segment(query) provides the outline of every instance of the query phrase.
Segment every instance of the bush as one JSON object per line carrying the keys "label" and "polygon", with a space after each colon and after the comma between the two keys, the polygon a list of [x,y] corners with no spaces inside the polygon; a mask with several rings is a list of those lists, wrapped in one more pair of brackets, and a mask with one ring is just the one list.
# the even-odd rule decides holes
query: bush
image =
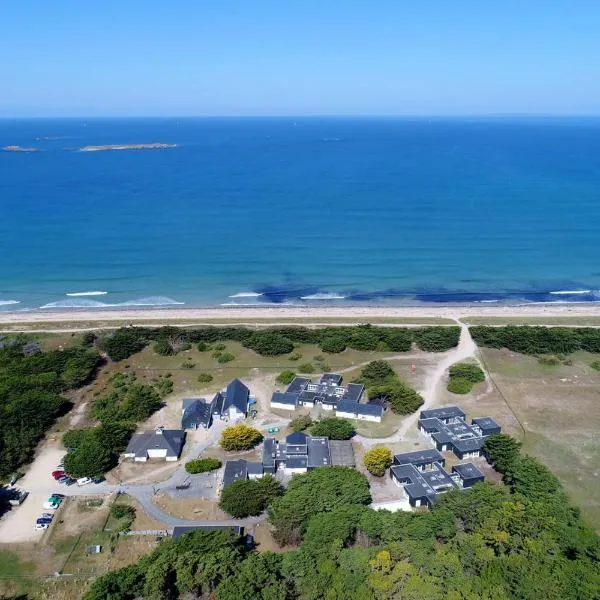
{"label": "bush", "polygon": [[222,364],[228,363],[233,361],[236,358],[234,354],[230,352],[214,352],[213,357],[217,363]]}
{"label": "bush", "polygon": [[264,356],[271,356],[287,354],[293,351],[293,343],[287,338],[277,333],[269,331],[259,331],[252,334],[243,344],[245,346]]}
{"label": "bush", "polygon": [[261,514],[274,499],[283,493],[283,487],[271,474],[266,474],[262,478],[253,480],[238,480],[233,482],[222,490],[219,504],[220,508],[235,518],[244,518],[250,516],[255,516]]}
{"label": "bush", "polygon": [[243,423],[241,423],[226,428],[223,432],[221,438],[220,446],[226,450],[233,451],[249,450],[255,446],[261,441],[263,436],[258,430]]}
{"label": "bush", "polygon": [[353,436],[355,432],[353,424],[346,419],[335,417],[329,417],[319,421],[311,427],[311,435],[318,437],[327,437],[333,440],[348,440]]}
{"label": "bush", "polygon": [[367,364],[362,370],[360,380],[364,382],[368,385],[369,384],[383,383],[386,379],[397,376],[390,364],[383,360],[376,360]]}
{"label": "bush", "polygon": [[372,448],[365,453],[363,461],[365,466],[370,473],[381,478],[385,473],[387,468],[391,466],[393,459],[391,450],[384,447],[378,446]]}
{"label": "bush", "polygon": [[171,356],[175,354],[175,352],[170,343],[166,339],[161,339],[154,344],[153,349],[156,353],[162,356]]}
{"label": "bush", "polygon": [[590,364],[590,366],[591,368],[597,371],[600,371],[600,361],[595,361]]}
{"label": "bush", "polygon": [[507,434],[500,433],[489,436],[485,441],[483,447],[484,452],[489,461],[499,473],[503,473],[507,472],[519,457],[521,444]]}
{"label": "bush", "polygon": [[208,345],[204,342],[199,342],[196,347],[199,352],[204,352],[208,350]]}
{"label": "bush", "polygon": [[560,360],[557,357],[553,356],[539,356],[538,359],[538,363],[545,366],[557,366],[560,364]]}
{"label": "bush", "polygon": [[302,357],[301,353],[297,352],[292,352],[288,357],[290,361],[297,361],[301,359]]}
{"label": "bush", "polygon": [[186,360],[180,365],[182,369],[192,369],[195,367],[195,363],[191,362],[190,360]]}
{"label": "bush", "polygon": [[280,373],[276,379],[277,382],[283,385],[288,385],[292,382],[295,377],[295,372],[291,370],[285,370]]}
{"label": "bush", "polygon": [[323,339],[320,344],[320,349],[325,352],[330,353],[341,353],[346,349],[347,345],[342,337],[330,336]]}
{"label": "bush", "polygon": [[197,458],[189,461],[185,463],[185,469],[188,473],[192,474],[196,474],[213,471],[220,468],[222,464],[221,461],[215,458]]}
{"label": "bush", "polygon": [[479,383],[485,381],[485,373],[477,364],[469,363],[456,363],[450,367],[449,372],[450,378],[462,378],[467,380],[472,383]]}
{"label": "bush", "polygon": [[304,363],[298,366],[298,371],[301,373],[307,374],[311,374],[315,372],[315,367],[310,363]]}
{"label": "bush", "polygon": [[368,392],[370,398],[380,397],[386,400],[394,413],[403,415],[415,412],[424,402],[422,396],[413,389],[405,382],[399,378],[390,378],[383,383],[369,387]]}
{"label": "bush", "polygon": [[134,518],[135,516],[135,507],[123,504],[113,504],[110,508],[110,515],[115,519],[122,519],[127,517]]}
{"label": "bush", "polygon": [[117,330],[110,336],[104,340],[103,349],[113,361],[119,361],[125,359],[142,350],[146,345],[147,341],[145,329],[131,327],[129,328],[122,328]]}
{"label": "bush", "polygon": [[200,373],[197,378],[198,383],[209,383],[213,381],[213,375],[212,375],[208,373]]}
{"label": "bush", "polygon": [[299,415],[290,421],[289,425],[291,429],[295,432],[303,431],[310,427],[314,423],[309,415]]}
{"label": "bush", "polygon": [[468,380],[464,378],[460,377],[456,377],[449,380],[447,387],[448,391],[455,394],[466,394],[470,392],[473,384]]}
{"label": "bush", "polygon": [[425,327],[414,331],[414,339],[420,349],[427,352],[443,352],[451,349],[457,346],[460,338],[460,327],[452,326],[446,327]]}

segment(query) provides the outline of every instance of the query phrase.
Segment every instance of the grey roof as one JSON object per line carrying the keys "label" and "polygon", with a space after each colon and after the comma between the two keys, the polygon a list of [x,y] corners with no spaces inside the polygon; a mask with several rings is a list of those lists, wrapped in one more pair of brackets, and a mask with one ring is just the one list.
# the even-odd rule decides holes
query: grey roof
{"label": "grey roof", "polygon": [[210,424],[212,417],[212,405],[207,403],[205,399],[202,398],[198,399],[183,399],[182,404],[184,409],[181,422],[183,428],[187,429],[200,424],[207,426]]}
{"label": "grey roof", "polygon": [[463,463],[452,466],[452,472],[457,474],[464,480],[468,480],[478,478],[484,478],[483,474],[476,466],[471,463]]}
{"label": "grey roof", "polygon": [[277,454],[277,440],[274,438],[264,438],[262,460],[264,467],[274,467]]}
{"label": "grey roof", "polygon": [[345,399],[354,401],[358,402],[363,394],[364,388],[362,384],[349,383],[346,387],[346,392],[344,396]]}
{"label": "grey roof", "polygon": [[205,525],[196,525],[194,526],[178,526],[174,527],[172,535],[173,540],[176,541],[183,535],[197,531],[212,532],[230,530],[234,535],[242,537],[243,533],[243,527],[239,526],[235,526],[215,525],[211,526]]}
{"label": "grey roof", "polygon": [[286,443],[289,445],[307,445],[307,434],[301,431],[297,431],[299,432],[294,432],[290,434],[286,438]]}
{"label": "grey roof", "polygon": [[167,452],[167,457],[178,457],[183,447],[186,433],[182,430],[170,430],[159,428],[150,432],[138,433],[133,435],[125,451],[125,454],[133,454],[137,457],[148,457],[148,450],[159,449],[165,449]]}
{"label": "grey roof", "polygon": [[300,377],[295,377],[292,381],[288,387],[287,392],[290,393],[298,393],[302,391],[310,381],[308,378]]}
{"label": "grey roof", "polygon": [[479,438],[459,439],[452,440],[452,443],[457,450],[462,454],[469,452],[477,451],[482,449],[485,441],[485,437],[477,437]]}
{"label": "grey roof", "polygon": [[404,464],[402,465],[393,465],[390,470],[398,480],[404,483],[404,487],[405,491],[410,498],[414,500],[420,500],[425,499],[431,505],[435,503],[438,494],[458,488],[452,478],[443,468],[436,466],[431,470],[422,472],[417,469],[413,464]]}
{"label": "grey roof", "polygon": [[285,463],[285,467],[291,469],[302,468],[306,469],[308,464],[308,458],[305,454],[304,456],[298,456],[288,457]]}
{"label": "grey roof", "polygon": [[223,487],[226,487],[235,481],[247,479],[247,461],[243,459],[233,460],[226,461],[223,479]]}
{"label": "grey roof", "polygon": [[211,404],[212,408],[213,415],[221,415],[223,410],[223,402],[224,398],[221,392],[217,392],[214,397]]}
{"label": "grey roof", "polygon": [[459,418],[465,419],[465,414],[459,407],[455,406],[448,406],[434,409],[430,409],[421,411],[420,416],[421,419],[436,418],[442,419]]}
{"label": "grey roof", "polygon": [[326,373],[321,376],[320,381],[322,383],[327,383],[331,384],[332,383],[339,386],[344,378],[340,375],[335,373]]}
{"label": "grey roof", "polygon": [[382,417],[383,413],[383,406],[378,404],[360,403],[349,400],[340,400],[337,404],[336,411],[356,414],[357,415],[365,415]]}
{"label": "grey roof", "polygon": [[496,430],[500,431],[501,429],[500,425],[491,417],[480,417],[472,419],[472,424],[480,427],[484,432],[488,430]]}
{"label": "grey roof", "polygon": [[314,468],[322,466],[331,466],[331,458],[328,438],[324,437],[307,437],[308,455],[308,468]]}
{"label": "grey roof", "polygon": [[285,392],[275,392],[272,396],[271,402],[295,406],[298,404],[299,394],[295,393]]}
{"label": "grey roof", "polygon": [[444,457],[435,449],[426,449],[417,451],[394,455],[394,463],[397,465],[409,464],[418,465],[430,464],[435,462],[444,463]]}
{"label": "grey roof", "polygon": [[263,473],[263,466],[261,462],[252,462],[248,461],[247,464],[247,472],[248,476],[253,475],[262,475]]}
{"label": "grey roof", "polygon": [[228,384],[226,391],[222,411],[228,410],[230,406],[235,406],[240,412],[247,413],[249,394],[249,390],[239,379],[235,379]]}
{"label": "grey roof", "polygon": [[331,458],[331,464],[334,466],[340,466],[355,467],[355,458],[352,443],[348,440],[329,440],[329,446]]}

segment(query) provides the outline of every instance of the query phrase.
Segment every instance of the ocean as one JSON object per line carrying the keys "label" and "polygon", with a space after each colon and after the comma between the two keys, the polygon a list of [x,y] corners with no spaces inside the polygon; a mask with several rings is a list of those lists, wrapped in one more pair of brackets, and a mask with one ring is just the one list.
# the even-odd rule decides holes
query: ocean
{"label": "ocean", "polygon": [[[0,146],[36,148],[38,152],[0,152],[0,310],[171,305],[313,304],[317,305],[600,301],[600,118],[389,119],[385,118],[176,118],[171,119],[52,119],[0,120]],[[83,145],[174,143],[175,148],[81,152]]]}

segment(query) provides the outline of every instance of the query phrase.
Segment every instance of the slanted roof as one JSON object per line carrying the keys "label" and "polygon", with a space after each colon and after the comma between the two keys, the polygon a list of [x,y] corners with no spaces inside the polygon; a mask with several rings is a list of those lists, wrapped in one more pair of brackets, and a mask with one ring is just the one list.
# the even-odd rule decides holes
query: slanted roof
{"label": "slanted roof", "polygon": [[308,455],[308,468],[314,468],[322,466],[331,466],[331,458],[328,438],[324,437],[307,437]]}
{"label": "slanted roof", "polygon": [[425,410],[421,411],[420,415],[420,419],[424,419],[435,418],[444,419],[459,418],[464,419],[466,415],[459,407],[455,406],[447,406],[438,408]]}
{"label": "slanted roof", "polygon": [[263,473],[263,464],[260,462],[254,462],[248,461],[247,464],[247,474],[248,476],[253,475],[262,475]]}
{"label": "slanted roof", "polygon": [[245,414],[247,413],[249,393],[249,389],[238,379],[235,379],[227,385],[222,411],[228,410],[231,406],[235,406],[237,410]]}
{"label": "slanted roof", "polygon": [[226,487],[235,481],[247,479],[247,461],[243,459],[233,460],[226,461],[223,479],[223,487]]}
{"label": "slanted roof", "polygon": [[214,397],[211,403],[213,415],[221,415],[223,408],[223,400],[224,400],[222,392],[217,392]]}
{"label": "slanted roof", "polygon": [[294,432],[290,434],[286,437],[286,443],[289,445],[307,445],[307,435],[301,431],[297,431],[299,432]]}
{"label": "slanted roof", "polygon": [[295,377],[290,384],[287,389],[287,393],[298,393],[302,391],[310,381],[310,379],[302,377]]}
{"label": "slanted roof", "polygon": [[132,454],[139,458],[148,457],[148,450],[166,450],[166,457],[178,457],[183,447],[186,433],[182,430],[170,430],[158,428],[150,432],[138,433],[133,435],[124,454]]}
{"label": "slanted roof", "polygon": [[225,531],[229,530],[236,536],[242,537],[243,533],[243,527],[239,526],[235,526],[215,525],[211,526],[207,525],[196,525],[194,526],[178,526],[174,527],[172,534],[173,541],[177,541],[183,535],[197,531],[211,532],[218,531]]}
{"label": "slanted roof", "polygon": [[262,458],[263,466],[267,468],[271,468],[275,466],[275,461],[277,454],[277,442],[275,438],[265,438],[263,444],[263,449]]}
{"label": "slanted roof", "polygon": [[435,462],[443,463],[445,458],[435,449],[425,449],[417,451],[394,455],[394,463],[398,465],[408,464],[419,465],[429,464]]}
{"label": "slanted roof", "polygon": [[275,392],[272,396],[271,402],[276,403],[293,406],[297,406],[299,398],[299,394],[295,393],[285,392]]}
{"label": "slanted roof", "polygon": [[452,472],[457,474],[464,480],[468,480],[480,478],[484,478],[483,474],[474,464],[470,463],[462,463],[462,464],[453,465]]}
{"label": "slanted roof", "polygon": [[201,398],[199,399],[184,399],[182,402],[184,409],[181,422],[184,429],[191,428],[200,424],[207,426],[209,425],[212,417],[212,409],[211,404],[208,404],[205,399]]}
{"label": "slanted roof", "polygon": [[340,400],[337,404],[336,411],[339,412],[351,413],[359,415],[365,415],[381,417],[383,414],[383,407],[378,404],[360,403],[349,400]]}
{"label": "slanted roof", "polygon": [[340,466],[355,467],[355,457],[353,447],[351,441],[347,440],[329,440],[329,446],[332,466]]}

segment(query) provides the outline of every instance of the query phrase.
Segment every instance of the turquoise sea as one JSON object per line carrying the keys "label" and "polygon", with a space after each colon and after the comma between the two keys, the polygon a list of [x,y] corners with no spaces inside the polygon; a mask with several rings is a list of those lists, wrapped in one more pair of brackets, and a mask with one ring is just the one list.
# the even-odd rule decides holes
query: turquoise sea
{"label": "turquoise sea", "polygon": [[[0,147],[15,145],[40,150],[36,152],[0,152],[0,310],[16,310],[55,307],[186,304],[313,303],[318,305],[444,302],[531,302],[600,300],[600,119],[500,118],[476,119],[218,118],[210,119],[62,119],[0,120]],[[85,145],[150,143],[177,144],[169,149],[78,152]]]}

